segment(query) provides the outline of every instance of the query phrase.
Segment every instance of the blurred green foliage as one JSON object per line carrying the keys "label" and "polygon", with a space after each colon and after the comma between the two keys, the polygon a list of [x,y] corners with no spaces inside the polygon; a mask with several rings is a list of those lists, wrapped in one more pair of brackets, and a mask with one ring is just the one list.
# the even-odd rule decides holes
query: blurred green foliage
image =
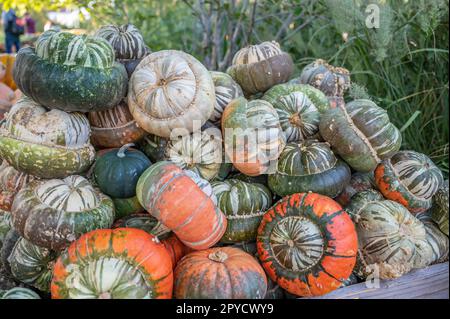
{"label": "blurred green foliage", "polygon": [[[204,10],[207,16],[216,17],[219,10],[226,10],[227,18],[219,21],[231,29],[239,23],[242,27],[235,40],[236,49],[247,44],[276,39],[280,42],[281,46],[292,55],[295,62],[297,75],[305,65],[317,58],[322,58],[335,65],[350,69],[354,83],[347,98],[370,98],[388,111],[392,121],[403,131],[403,149],[413,149],[429,155],[448,176],[449,164],[448,158],[449,140],[448,66],[449,42],[448,0],[274,0],[235,0],[139,0],[83,0],[79,1],[49,0],[0,0],[7,4],[31,5],[35,9],[42,4],[42,9],[76,3],[86,8],[93,18],[82,25],[91,31],[106,23],[122,24],[128,22],[135,24],[142,32],[147,43],[153,51],[164,49],[179,49],[190,53],[205,62],[210,58],[211,48],[204,48],[204,30],[199,12]],[[365,11],[370,4],[376,4],[379,9],[379,28],[367,28],[366,22],[370,13]],[[221,46],[228,47],[231,35],[225,32],[221,37]]]}

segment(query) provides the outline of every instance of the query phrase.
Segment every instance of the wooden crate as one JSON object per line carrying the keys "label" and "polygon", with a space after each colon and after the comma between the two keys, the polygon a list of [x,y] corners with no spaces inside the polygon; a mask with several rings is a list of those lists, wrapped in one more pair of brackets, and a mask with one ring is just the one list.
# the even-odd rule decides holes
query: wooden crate
{"label": "wooden crate", "polygon": [[311,298],[309,299],[449,299],[449,262],[433,265],[424,269],[415,270],[395,280],[384,281],[380,281],[380,288],[368,288],[364,282],[336,290],[324,296]]}

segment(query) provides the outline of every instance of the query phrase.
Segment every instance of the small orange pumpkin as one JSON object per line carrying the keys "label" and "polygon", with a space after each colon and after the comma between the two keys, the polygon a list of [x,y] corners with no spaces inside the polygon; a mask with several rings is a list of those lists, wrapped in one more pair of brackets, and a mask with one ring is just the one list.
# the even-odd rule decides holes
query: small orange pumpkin
{"label": "small orange pumpkin", "polygon": [[264,271],[255,258],[240,249],[231,247],[219,247],[191,253],[186,256],[180,261],[175,270],[174,292],[177,299],[260,299],[264,298],[267,288],[267,279]]}
{"label": "small orange pumpkin", "polygon": [[171,298],[173,286],[173,275],[171,258],[163,245],[153,236],[140,229],[128,228],[118,228],[116,229],[101,229],[92,231],[83,235],[70,246],[58,259],[55,265],[51,287],[51,295],[53,299],[166,299]]}
{"label": "small orange pumpkin", "polygon": [[338,203],[328,197],[314,193],[297,193],[284,198],[266,212],[258,230],[257,247],[259,258],[266,272],[273,281],[277,282],[280,287],[297,296],[315,296],[322,295],[339,288],[342,284],[351,274],[356,262],[356,255],[358,247],[355,227],[351,219]]}

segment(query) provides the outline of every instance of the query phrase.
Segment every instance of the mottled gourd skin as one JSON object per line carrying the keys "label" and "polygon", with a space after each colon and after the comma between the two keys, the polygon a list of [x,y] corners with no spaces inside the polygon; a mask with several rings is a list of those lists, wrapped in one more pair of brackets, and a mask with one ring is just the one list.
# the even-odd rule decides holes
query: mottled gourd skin
{"label": "mottled gourd skin", "polygon": [[28,183],[34,179],[34,177],[25,173],[17,171],[15,168],[10,165],[7,161],[3,161],[0,165],[0,210],[10,211],[12,203],[14,199],[16,193],[21,189]]}
{"label": "mottled gourd skin", "polygon": [[375,183],[374,176],[373,172],[365,173],[357,172],[352,175],[350,181],[346,186],[345,184],[343,191],[334,199],[344,207],[350,203],[352,197],[359,192],[376,188]]}
{"label": "mottled gourd skin", "polygon": [[290,195],[295,193],[308,192],[310,191],[331,197],[335,197],[342,191],[343,187],[349,183],[351,175],[350,167],[334,155],[327,143],[322,143],[315,140],[308,140],[300,143],[288,143],[280,155],[277,166],[277,170],[274,174],[270,174],[268,178],[268,183],[271,190],[275,193],[280,196]]}
{"label": "mottled gourd skin", "polygon": [[129,143],[135,143],[141,140],[146,134],[146,132],[138,126],[131,114],[127,105],[123,100],[115,107],[108,110],[95,112],[91,112],[87,115],[92,129],[91,137],[91,141],[94,146],[98,148],[116,148]]}
{"label": "mottled gourd skin", "polygon": [[351,274],[355,264],[358,246],[355,228],[350,218],[340,205],[328,197],[313,193],[297,193],[284,198],[267,211],[258,229],[257,246],[259,258],[268,276],[289,293],[299,296],[319,296],[339,288],[342,284]]}
{"label": "mottled gourd skin", "polygon": [[181,260],[177,266],[174,273],[174,290],[175,298],[180,299],[260,299],[264,298],[267,288],[267,280],[264,271],[255,258],[249,254],[239,249],[230,247],[218,247],[201,251],[190,253]]}
{"label": "mottled gourd skin", "polygon": [[324,92],[328,96],[337,96],[342,97],[350,86],[350,73],[347,69],[330,65],[320,58],[304,68],[299,78],[299,82],[305,84],[309,84]]}
{"label": "mottled gourd skin", "polygon": [[436,193],[433,198],[432,216],[433,220],[437,223],[441,231],[448,236],[449,234],[449,181],[446,179],[443,185]]}
{"label": "mottled gourd skin", "polygon": [[173,134],[177,135],[185,135],[194,131],[196,127],[200,128],[210,117],[214,108],[215,97],[214,84],[211,76],[207,69],[197,60],[192,56],[184,52],[173,50],[162,50],[146,56],[137,67],[131,77],[127,97],[130,110],[138,125],[149,133],[168,138]]}
{"label": "mottled gourd skin", "polygon": [[209,181],[213,179],[217,176],[222,165],[222,137],[220,132],[217,128],[217,135],[212,136],[204,131],[183,136],[177,139],[172,140],[168,143],[165,154],[167,159],[179,166],[180,168],[193,171],[201,177]]}
{"label": "mottled gourd skin", "polygon": [[231,75],[236,82],[240,85],[247,96],[260,92],[264,92],[273,86],[287,81],[290,77],[293,71],[294,67],[292,59],[288,53],[282,51],[279,44],[274,41],[249,46],[238,51],[233,58],[232,65],[228,68],[227,73]]}
{"label": "mottled gourd skin", "polygon": [[140,229],[128,228],[119,228],[115,229],[99,229],[83,235],[68,248],[58,259],[55,265],[53,278],[51,286],[51,294],[53,299],[167,299],[172,297],[173,276],[171,259],[164,246],[153,236]]}
{"label": "mottled gourd skin", "polygon": [[71,175],[85,172],[91,165],[95,158],[95,151],[89,140],[90,128],[87,118],[82,113],[68,113],[58,110],[48,110],[29,99],[25,97],[15,104],[9,113],[8,117],[0,128],[0,156],[17,170],[41,178],[63,178]]}
{"label": "mottled gourd skin", "polygon": [[10,214],[9,212],[5,211],[4,211],[0,209],[0,250],[1,250],[5,237],[8,233],[11,228],[10,219],[11,219]]}
{"label": "mottled gourd skin", "polygon": [[16,234],[9,234],[4,246],[10,249],[2,249],[2,262],[7,265],[7,267],[13,277],[17,280],[45,292],[49,292],[53,271],[53,266],[58,256],[58,253],[50,249],[38,246],[34,244],[22,237],[15,231],[10,230]]}
{"label": "mottled gourd skin", "polygon": [[413,151],[399,151],[389,159],[383,160],[377,167],[375,171],[375,180],[377,187],[383,194],[386,198],[400,203],[413,213],[423,212],[431,208],[433,196],[443,184],[444,181],[442,173],[439,169],[426,155]]}
{"label": "mottled gourd skin", "polygon": [[104,110],[116,106],[125,95],[127,88],[127,74],[123,65],[114,61],[114,52],[110,44],[105,39],[83,35],[77,36],[69,33],[50,30],[45,32],[38,38],[35,48],[29,47],[23,48],[18,52],[14,66],[14,79],[19,89],[38,103],[49,108],[72,112],[78,111],[83,112]]}
{"label": "mottled gourd skin", "polygon": [[2,295],[0,299],[41,299],[39,295],[31,289],[19,287],[15,287],[7,291]]}
{"label": "mottled gourd skin", "polygon": [[426,233],[426,237],[427,241],[431,247],[433,254],[431,264],[440,263],[448,261],[449,257],[449,239],[447,235],[442,232],[437,224],[433,220],[429,210],[426,212],[416,214],[416,218],[422,221],[425,227]]}
{"label": "mottled gourd skin", "polygon": [[302,141],[311,137],[319,132],[320,113],[319,109],[312,101],[306,93],[302,92],[302,86],[288,83],[286,84],[280,84],[273,87],[266,92],[262,98],[272,104],[278,114],[281,126],[288,142]]}
{"label": "mottled gourd skin", "polygon": [[214,71],[210,71],[214,84],[215,90],[215,94],[216,100],[214,105],[214,109],[209,119],[214,125],[220,126],[221,122],[222,114],[225,108],[233,99],[243,96],[242,88],[235,82],[231,76],[225,73],[221,72]]}
{"label": "mottled gourd skin", "polygon": [[329,142],[334,152],[342,157],[354,170],[362,172],[368,172],[373,171],[381,160],[389,158],[397,152],[401,145],[402,138],[400,132],[390,121],[387,112],[369,100],[355,100],[342,107],[332,108],[322,114],[319,127],[321,135],[325,141]]}
{"label": "mottled gourd skin", "polygon": [[262,184],[251,184],[235,179],[228,179],[222,182],[212,182],[213,191],[217,198],[218,206],[227,218],[227,229],[220,242],[228,243],[253,241],[256,239],[257,229],[264,213],[272,204],[272,195],[268,189]]}
{"label": "mottled gourd skin", "polygon": [[122,199],[134,197],[136,194],[136,188],[137,182],[141,174],[152,164],[145,154],[140,151],[130,148],[133,144],[127,144],[118,149],[118,148],[109,150],[97,157],[94,170],[94,176],[96,182],[103,193],[114,198],[120,198]]}
{"label": "mottled gourd skin", "polygon": [[359,247],[359,265],[358,274],[364,278],[371,274],[377,275],[382,279],[391,279],[400,277],[415,268],[424,268],[432,262],[433,254],[432,250],[426,239],[426,233],[424,224],[416,218],[404,207],[396,202],[384,199],[382,195],[372,190],[357,193],[353,198],[350,205],[345,208],[353,217],[358,235]]}
{"label": "mottled gourd skin", "polygon": [[188,170],[183,170],[176,165],[168,161],[163,161],[154,164],[145,171],[138,180],[136,191],[139,202],[147,211],[175,233],[180,240],[187,246],[196,250],[206,249],[217,243],[223,235],[227,226],[226,216],[216,207],[217,200],[208,181],[202,179],[196,174]]}
{"label": "mottled gourd skin", "polygon": [[120,218],[134,214],[136,214],[144,212],[144,209],[139,202],[136,195],[132,197],[128,198],[112,198],[114,204],[115,210],[115,217],[116,219]]}
{"label": "mottled gourd skin", "polygon": [[84,233],[98,228],[108,228],[112,225],[114,218],[114,206],[111,199],[93,187],[83,176],[70,176],[62,180],[57,179],[37,181],[31,183],[17,194],[11,210],[12,224],[21,236],[37,245],[54,250],[60,250],[66,247]]}
{"label": "mottled gourd skin", "polygon": [[232,101],[225,110],[222,117],[222,134],[224,138],[225,152],[228,158],[238,170],[247,175],[254,176],[268,173],[273,170],[279,155],[284,148],[286,139],[279,122],[278,114],[269,102],[261,100],[257,100],[247,101],[245,98],[241,97]]}

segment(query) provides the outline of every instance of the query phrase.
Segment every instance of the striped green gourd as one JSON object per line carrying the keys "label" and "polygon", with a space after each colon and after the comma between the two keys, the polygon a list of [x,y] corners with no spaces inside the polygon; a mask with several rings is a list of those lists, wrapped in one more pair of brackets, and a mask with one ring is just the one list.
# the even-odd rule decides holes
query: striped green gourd
{"label": "striped green gourd", "polygon": [[39,295],[31,289],[19,287],[15,287],[7,291],[2,295],[0,299],[41,299]]}
{"label": "striped green gourd", "polygon": [[437,223],[441,231],[448,236],[449,234],[449,179],[445,180],[443,185],[436,193],[433,198],[432,215],[433,220]]}
{"label": "striped green gourd", "polygon": [[387,198],[398,202],[414,213],[422,212],[428,210],[432,205],[432,197],[438,190],[442,186],[444,181],[442,173],[438,167],[425,155],[414,151],[399,151],[390,158],[382,161],[377,167],[374,174],[377,187],[383,194]]}
{"label": "striped green gourd", "polygon": [[220,127],[221,122],[222,114],[226,106],[234,99],[240,96],[244,96],[241,87],[235,82],[231,76],[225,73],[221,72],[214,71],[210,71],[214,83],[215,91],[215,95],[216,99],[214,105],[214,109],[209,119],[212,123]]}
{"label": "striped green gourd", "polygon": [[11,224],[10,223],[11,217],[9,212],[5,211],[4,211],[0,209],[0,250],[1,250],[5,237],[11,228]]}
{"label": "striped green gourd", "polygon": [[70,176],[61,180],[57,179],[37,181],[29,184],[17,194],[12,207],[12,224],[21,236],[37,245],[54,250],[59,250],[64,248],[71,242],[75,240],[81,235],[92,230],[103,228],[108,228],[112,225],[114,218],[114,205],[111,199],[93,187],[88,180],[80,176]]}
{"label": "striped green gourd", "polygon": [[42,178],[63,178],[70,175],[82,173],[90,167],[95,158],[95,151],[89,140],[90,134],[90,127],[86,116],[80,113],[68,113],[58,110],[48,110],[25,96],[14,105],[4,123],[0,128],[0,156],[19,171]]}
{"label": "striped green gourd", "polygon": [[391,279],[399,277],[413,269],[426,267],[432,262],[432,250],[426,239],[426,232],[424,224],[410,213],[405,207],[396,202],[384,199],[381,194],[373,190],[367,190],[359,193],[352,197],[351,203],[346,207],[346,211],[351,215],[354,221],[358,235],[359,251],[359,260],[358,275],[365,277],[371,274],[378,275],[382,279]]}
{"label": "striped green gourd", "polygon": [[323,143],[316,140],[308,140],[298,143],[288,143],[280,155],[277,165],[277,170],[274,174],[270,174],[268,178],[268,183],[271,190],[278,195],[283,196],[297,193],[310,191],[331,197],[337,196],[349,182],[351,177],[351,173],[350,168],[333,154],[328,143]]}
{"label": "striped green gourd", "polygon": [[268,90],[264,95],[262,99],[271,103],[276,110],[278,114],[281,126],[286,136],[287,142],[301,141],[317,134],[319,130],[320,114],[328,105],[328,101],[322,92],[323,99],[321,105],[316,105],[310,97],[317,97],[310,93],[314,88],[304,85],[288,83],[277,85]]}
{"label": "striped green gourd", "polygon": [[58,256],[58,253],[50,249],[38,246],[34,244],[22,237],[15,231],[11,230],[6,239],[4,249],[2,249],[2,261],[11,274],[14,279],[34,287],[42,291],[49,292],[53,269],[54,262]]}
{"label": "striped green gourd", "polygon": [[431,264],[440,263],[448,261],[449,255],[449,240],[448,236],[443,233],[439,228],[437,224],[433,220],[429,210],[426,212],[417,214],[416,217],[424,223],[426,234],[427,241],[432,249],[433,255]]}
{"label": "striped green gourd", "polygon": [[334,152],[341,156],[355,171],[368,172],[373,171],[378,163],[382,160],[390,157],[398,151],[401,145],[402,138],[399,130],[390,122],[387,111],[378,106],[373,101],[361,99],[350,102],[344,107],[343,106],[330,109],[322,114],[319,126],[320,133],[324,140],[329,142]]}
{"label": "striped green gourd", "polygon": [[227,229],[221,240],[222,242],[229,243],[254,241],[256,238],[257,229],[264,213],[272,204],[272,194],[263,184],[251,184],[235,179],[228,179],[221,182],[219,181],[211,183],[213,191],[217,198],[217,204],[220,209],[225,215],[227,219]]}
{"label": "striped green gourd", "polygon": [[34,47],[26,47],[19,51],[15,61],[13,74],[15,82],[20,90],[37,102],[49,108],[67,111],[78,111],[83,112],[104,110],[116,106],[125,95],[127,86],[127,74],[125,68],[120,64],[116,62],[113,48],[105,39],[84,35],[76,35],[66,32],[58,32],[54,30],[48,30],[39,36]]}
{"label": "striped green gourd", "polygon": [[103,38],[110,43],[115,53],[115,57],[119,60],[126,59],[138,59],[144,57],[148,53],[148,49],[140,32],[133,24],[125,24],[120,26],[112,25],[105,25],[96,31],[95,36]]}
{"label": "striped green gourd", "polygon": [[253,100],[249,101],[242,97],[232,101],[225,110],[222,117],[222,134],[224,138],[225,151],[226,155],[233,163],[238,170],[247,175],[254,176],[267,173],[271,171],[286,143],[286,137],[282,130],[277,112],[269,102],[262,100]]}
{"label": "striped green gourd", "polygon": [[303,69],[298,81],[304,84],[309,84],[317,88],[323,92],[328,96],[337,96],[342,97],[349,88],[350,86],[350,73],[346,68],[332,66],[321,59],[318,59],[309,64]]}

